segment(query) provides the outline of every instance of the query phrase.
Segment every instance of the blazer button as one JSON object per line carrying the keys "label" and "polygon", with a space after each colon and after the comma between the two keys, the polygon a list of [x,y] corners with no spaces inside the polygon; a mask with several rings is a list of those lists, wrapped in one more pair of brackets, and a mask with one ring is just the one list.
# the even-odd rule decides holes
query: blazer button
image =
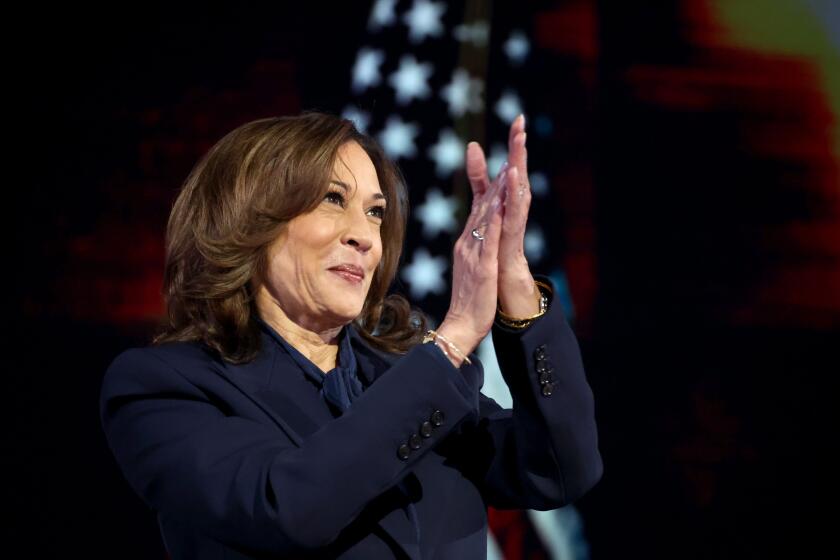
{"label": "blazer button", "polygon": [[545,397],[550,397],[553,391],[553,385],[552,383],[548,383],[542,386],[542,395]]}
{"label": "blazer button", "polygon": [[407,460],[410,454],[410,450],[408,445],[404,444],[403,444],[399,446],[397,453],[398,457],[402,460]]}
{"label": "blazer button", "polygon": [[536,361],[536,371],[539,373],[549,372],[553,370],[552,369],[544,358]]}
{"label": "blazer button", "polygon": [[412,434],[409,438],[408,442],[409,446],[412,450],[416,450],[420,448],[422,444],[422,440],[418,434]]}
{"label": "blazer button", "polygon": [[427,438],[431,436],[433,429],[432,425],[429,421],[425,421],[421,426],[419,432],[422,437]]}
{"label": "blazer button", "polygon": [[444,416],[443,412],[439,410],[435,410],[430,417],[430,420],[434,427],[438,427],[443,424],[444,420]]}
{"label": "blazer button", "polygon": [[545,345],[539,345],[535,350],[535,359],[539,360],[543,360],[545,357]]}
{"label": "blazer button", "polygon": [[540,374],[539,379],[541,385],[544,385],[549,382],[552,381],[551,371],[544,371],[544,372]]}

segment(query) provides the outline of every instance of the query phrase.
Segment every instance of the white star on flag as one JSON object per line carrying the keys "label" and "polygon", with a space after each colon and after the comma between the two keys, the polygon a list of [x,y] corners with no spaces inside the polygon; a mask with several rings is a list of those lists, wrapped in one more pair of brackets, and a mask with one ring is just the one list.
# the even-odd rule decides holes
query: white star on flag
{"label": "white star on flag", "polygon": [[441,2],[431,2],[428,0],[415,0],[411,8],[405,15],[403,19],[404,23],[409,27],[409,39],[414,43],[422,42],[426,37],[439,36],[443,33],[444,28],[441,20],[442,16],[446,9],[446,4]]}
{"label": "white star on flag", "polygon": [[360,93],[369,87],[375,86],[379,84],[381,79],[379,68],[384,60],[384,55],[382,51],[366,47],[359,50],[352,72],[352,88],[355,93]]}
{"label": "white star on flag", "polygon": [[524,239],[524,247],[525,253],[528,259],[534,262],[540,261],[544,255],[545,249],[545,242],[543,234],[540,228],[535,225],[529,225],[526,231]]}
{"label": "white star on flag", "polygon": [[416,299],[424,298],[429,293],[441,293],[445,291],[446,287],[443,275],[447,268],[447,259],[439,256],[432,257],[426,249],[421,247],[414,252],[412,263],[402,268],[402,279],[409,283],[412,297]]}
{"label": "white star on flag", "polygon": [[363,133],[367,133],[367,128],[370,122],[370,114],[352,105],[348,105],[342,112],[342,117],[349,120],[353,121],[358,130]]}
{"label": "white star on flag", "polygon": [[382,28],[390,25],[394,23],[396,18],[395,12],[396,0],[376,0],[372,8],[368,26],[371,30],[376,31]]}
{"label": "white star on flag", "polygon": [[435,162],[437,175],[442,178],[446,178],[459,168],[464,165],[465,149],[465,145],[457,135],[450,129],[444,129],[440,133],[437,143],[433,145],[429,148],[429,155]]}
{"label": "white star on flag", "polygon": [[406,123],[399,116],[393,115],[388,117],[384,128],[379,135],[379,140],[388,156],[395,159],[399,157],[412,157],[416,155],[415,138],[419,132],[419,126],[413,123]]}
{"label": "white star on flag", "polygon": [[548,180],[545,173],[539,172],[530,173],[529,180],[529,185],[530,183],[532,193],[539,197],[545,196],[548,192]]}
{"label": "white star on flag", "polygon": [[513,65],[518,65],[522,63],[527,56],[530,48],[529,42],[526,35],[521,31],[518,30],[513,32],[503,46],[505,53]]}
{"label": "white star on flag", "polygon": [[481,79],[471,77],[467,71],[463,68],[459,68],[454,71],[451,82],[442,89],[441,96],[448,104],[450,114],[455,117],[462,117],[466,111],[475,112],[479,112],[483,107],[483,102],[481,96],[484,84]]}
{"label": "white star on flag", "polygon": [[423,235],[428,238],[433,238],[441,232],[454,232],[457,227],[455,215],[458,205],[454,197],[444,197],[438,188],[433,188],[427,192],[426,200],[423,204],[419,206],[415,214],[417,218],[423,225]]}
{"label": "white star on flag", "polygon": [[516,92],[511,89],[506,89],[497,102],[494,107],[495,113],[504,123],[510,125],[517,116],[523,112],[520,99]]}
{"label": "white star on flag", "polygon": [[498,173],[507,156],[507,151],[504,145],[497,143],[492,146],[490,154],[486,159],[488,171],[488,176],[494,179]]}
{"label": "white star on flag", "polygon": [[397,102],[402,105],[406,105],[414,98],[426,98],[430,93],[430,89],[428,83],[429,78],[433,71],[431,63],[419,63],[414,56],[406,55],[401,58],[398,70],[391,74],[389,81],[390,85],[394,88]]}

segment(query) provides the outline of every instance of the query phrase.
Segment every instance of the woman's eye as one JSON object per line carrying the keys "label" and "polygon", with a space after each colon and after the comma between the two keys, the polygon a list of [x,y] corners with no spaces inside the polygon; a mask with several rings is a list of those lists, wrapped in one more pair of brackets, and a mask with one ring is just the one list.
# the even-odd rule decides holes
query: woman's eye
{"label": "woman's eye", "polygon": [[338,192],[334,191],[330,191],[325,194],[324,199],[340,206],[343,206],[344,202],[344,198],[342,194]]}
{"label": "woman's eye", "polygon": [[[343,194],[337,191],[328,191],[324,196],[324,200],[337,205],[343,208],[346,202]],[[384,219],[385,210],[385,206],[374,206],[368,210],[369,215],[371,215],[381,220]]]}

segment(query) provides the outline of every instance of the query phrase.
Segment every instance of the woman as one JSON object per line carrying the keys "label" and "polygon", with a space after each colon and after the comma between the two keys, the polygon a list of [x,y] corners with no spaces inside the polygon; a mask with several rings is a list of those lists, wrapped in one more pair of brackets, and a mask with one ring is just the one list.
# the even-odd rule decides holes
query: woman
{"label": "woman", "polygon": [[[239,127],[217,143],[192,171],[175,203],[168,223],[165,291],[169,319],[151,346],[126,350],[112,362],[103,380],[100,413],[108,443],[130,485],[156,514],[170,558],[486,558],[487,507],[548,510],[570,503],[590,489],[602,475],[591,393],[586,381],[576,339],[554,299],[550,279],[531,275],[522,248],[531,190],[527,181],[524,117],[510,127],[509,164],[491,184],[481,148],[474,142],[467,148],[467,169],[473,191],[472,210],[454,251],[451,306],[438,330],[425,332],[425,322],[403,297],[385,294],[397,270],[406,222],[407,196],[400,172],[371,138],[358,132],[348,120],[313,112],[294,117],[261,119]],[[491,329],[501,370],[514,398],[512,411],[481,394],[483,369],[473,350]]]}

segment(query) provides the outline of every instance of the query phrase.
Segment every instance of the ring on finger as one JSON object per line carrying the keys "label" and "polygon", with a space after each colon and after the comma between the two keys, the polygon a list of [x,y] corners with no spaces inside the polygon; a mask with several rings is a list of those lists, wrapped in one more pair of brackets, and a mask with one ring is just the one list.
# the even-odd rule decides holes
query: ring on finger
{"label": "ring on finger", "polygon": [[479,232],[478,228],[473,228],[471,231],[471,236],[479,241],[484,241],[484,236]]}

